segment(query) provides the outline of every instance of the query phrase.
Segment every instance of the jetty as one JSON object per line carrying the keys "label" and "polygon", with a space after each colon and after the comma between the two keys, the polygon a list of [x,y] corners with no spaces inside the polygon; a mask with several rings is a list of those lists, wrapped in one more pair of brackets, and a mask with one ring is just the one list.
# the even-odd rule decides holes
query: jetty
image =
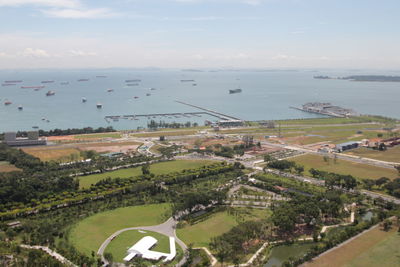
{"label": "jetty", "polygon": [[[192,107],[202,110],[209,113],[214,114],[213,116],[216,117],[220,118],[222,120],[241,120],[241,119],[228,115],[222,113],[209,109],[205,108],[195,105],[185,102],[176,100],[175,102]],[[219,116],[216,116],[217,115]]]}

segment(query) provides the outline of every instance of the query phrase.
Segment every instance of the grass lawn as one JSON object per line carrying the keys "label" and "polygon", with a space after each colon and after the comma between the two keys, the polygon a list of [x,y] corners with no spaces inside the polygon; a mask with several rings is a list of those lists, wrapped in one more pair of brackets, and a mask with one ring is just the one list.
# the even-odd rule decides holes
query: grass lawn
{"label": "grass lawn", "polygon": [[164,215],[171,210],[169,204],[155,204],[153,205],[146,205],[121,208],[96,214],[84,219],[73,226],[69,235],[69,239],[74,246],[81,252],[89,256],[93,250],[96,252],[105,239],[118,230],[129,227],[146,226],[156,225],[166,221],[168,216]]}
{"label": "grass lawn", "polygon": [[345,160],[337,159],[337,163],[334,163],[333,159],[329,159],[327,163],[324,161],[322,156],[316,155],[306,154],[308,155],[299,156],[292,159],[296,163],[304,166],[306,171],[304,172],[308,175],[310,175],[309,170],[311,168],[331,172],[342,174],[349,174],[355,177],[360,178],[364,178],[377,179],[381,177],[387,177],[393,179],[398,177],[398,172],[394,168],[392,169],[385,168],[358,163],[353,162]]}
{"label": "grass lawn", "polygon": [[[171,161],[152,164],[150,168],[151,173],[157,174],[164,174],[179,171],[186,169],[192,169],[196,168],[213,163],[212,161],[202,160],[178,160],[174,161]],[[134,168],[122,169],[115,171],[85,176],[81,176],[79,179],[80,183],[80,188],[87,188],[101,180],[108,178],[108,177],[113,178],[127,178],[142,175],[141,167],[136,167]]]}
{"label": "grass lawn", "polygon": [[[208,247],[212,237],[215,237],[227,232],[235,226],[238,225],[239,218],[233,215],[229,215],[227,211],[222,211],[213,214],[205,220],[191,225],[187,225],[182,228],[177,229],[177,236],[187,245],[191,244],[195,247]],[[262,209],[236,208],[236,209],[240,215],[240,220],[255,220],[263,218],[267,218],[271,214],[271,210]]]}
{"label": "grass lawn", "polygon": [[88,139],[105,138],[120,138],[121,136],[121,134],[117,132],[113,133],[102,133],[90,134],[74,135],[74,138],[77,139]]}
{"label": "grass lawn", "polygon": [[21,170],[8,162],[4,161],[0,161],[0,172],[8,172],[17,171],[21,171]]}
{"label": "grass lawn", "polygon": [[369,158],[386,161],[395,162],[399,162],[400,164],[400,146],[396,146],[394,147],[389,148],[385,151],[373,150],[372,149],[362,148],[355,149],[348,152],[345,152],[348,154],[358,156]]}
{"label": "grass lawn", "polygon": [[[127,249],[132,246],[142,238],[146,236],[151,236],[157,239],[158,241],[155,247],[150,250],[166,253],[170,253],[169,237],[155,232],[134,230],[130,230],[132,231],[127,231],[120,234],[115,239],[110,242],[105,251],[113,254],[114,261],[117,262],[123,263],[123,259],[127,254]],[[175,246],[178,247],[178,245]]]}
{"label": "grass lawn", "polygon": [[[65,162],[69,162],[73,160],[79,160],[80,158],[80,152],[78,149],[74,148],[54,147],[49,147],[46,146],[42,147],[31,147],[23,148],[22,150],[27,153],[39,158],[40,160],[45,161],[50,161],[52,160]],[[71,158],[73,157],[74,159]]]}
{"label": "grass lawn", "polygon": [[368,267],[373,266],[386,267],[399,266],[400,260],[400,235],[397,231],[397,227],[393,227],[392,231],[386,232],[377,227],[335,250],[328,253],[313,261],[306,264],[306,267],[341,267],[339,266],[348,267]]}

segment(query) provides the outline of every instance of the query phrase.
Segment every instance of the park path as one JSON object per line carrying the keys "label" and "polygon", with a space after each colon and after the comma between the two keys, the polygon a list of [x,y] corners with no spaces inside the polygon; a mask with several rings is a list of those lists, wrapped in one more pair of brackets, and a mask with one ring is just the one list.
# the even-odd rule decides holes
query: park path
{"label": "park path", "polygon": [[[109,243],[117,236],[122,233],[126,231],[135,230],[142,230],[156,232],[167,236],[174,237],[176,241],[183,250],[184,252],[188,249],[184,242],[179,239],[176,234],[176,227],[177,221],[172,217],[163,223],[158,225],[150,226],[131,227],[122,229],[117,231],[107,238],[102,244],[98,250],[97,254],[101,256],[102,260],[106,265],[108,262],[104,257],[104,252]],[[177,267],[181,266],[185,263],[186,259],[184,256],[181,261],[176,265]]]}
{"label": "park path", "polygon": [[79,267],[70,261],[64,257],[60,254],[52,250],[48,247],[35,245],[34,246],[21,244],[20,247],[28,249],[32,249],[41,250],[45,252],[60,262],[68,266],[75,267]]}

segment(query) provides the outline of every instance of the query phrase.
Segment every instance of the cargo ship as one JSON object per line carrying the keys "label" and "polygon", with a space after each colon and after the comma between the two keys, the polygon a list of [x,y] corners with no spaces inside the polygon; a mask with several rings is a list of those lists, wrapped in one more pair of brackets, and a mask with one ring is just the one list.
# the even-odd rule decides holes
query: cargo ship
{"label": "cargo ship", "polygon": [[97,75],[96,78],[107,78],[107,76],[103,75]]}
{"label": "cargo ship", "polygon": [[10,101],[6,100],[4,103],[4,105],[11,105],[13,103]]}
{"label": "cargo ship", "polygon": [[195,82],[195,80],[191,79],[182,79],[181,82]]}
{"label": "cargo ship", "polygon": [[83,79],[79,79],[77,80],[78,82],[89,81],[89,79],[85,79],[87,78]]}
{"label": "cargo ship", "polygon": [[237,89],[231,89],[229,90],[229,94],[241,93],[242,91],[243,90],[239,88]]}
{"label": "cargo ship", "polygon": [[8,84],[12,83],[10,84],[16,83],[20,83],[24,81],[21,80],[8,80],[3,82]]}
{"label": "cargo ship", "polygon": [[64,85],[68,85],[70,83],[68,82],[62,82],[59,84]]}
{"label": "cargo ship", "polygon": [[3,83],[2,86],[14,86],[17,84],[13,83]]}
{"label": "cargo ship", "polygon": [[132,79],[130,80],[125,80],[126,83],[137,82],[141,82],[141,80],[139,79]]}
{"label": "cargo ship", "polygon": [[127,84],[125,85],[127,86],[139,86],[139,83],[129,83]]}
{"label": "cargo ship", "polygon": [[46,81],[42,81],[41,83],[54,83],[54,80],[44,80]]}
{"label": "cargo ship", "polygon": [[51,96],[55,95],[55,91],[50,90],[50,92],[49,90],[46,94],[46,96]]}
{"label": "cargo ship", "polygon": [[21,86],[21,89],[41,89],[45,87],[46,86]]}

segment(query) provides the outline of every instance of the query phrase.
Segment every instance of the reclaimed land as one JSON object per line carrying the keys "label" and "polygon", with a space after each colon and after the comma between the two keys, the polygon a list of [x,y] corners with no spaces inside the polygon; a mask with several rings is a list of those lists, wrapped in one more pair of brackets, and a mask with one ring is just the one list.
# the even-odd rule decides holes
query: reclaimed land
{"label": "reclaimed land", "polygon": [[[212,161],[204,160],[177,160],[175,161],[170,161],[157,163],[150,165],[150,172],[156,175],[182,171],[186,169],[193,169],[198,168],[202,166],[208,165],[213,163]],[[81,176],[79,179],[80,188],[87,188],[96,183],[107,178],[128,178],[138,176],[142,174],[141,167],[136,167],[132,168],[122,169],[119,170],[97,174],[90,175],[86,176]]]}
{"label": "reclaimed land", "polygon": [[313,261],[305,264],[306,267],[373,267],[371,266],[388,267],[399,266],[400,258],[400,235],[397,231],[397,227],[393,227],[390,231],[386,232],[380,229],[380,227],[377,227],[357,237],[349,242],[330,252],[319,257]]}
{"label": "reclaimed land", "polygon": [[385,151],[382,151],[365,148],[360,148],[348,151],[346,153],[351,155],[363,157],[380,160],[385,161],[393,162],[397,162],[400,163],[400,145],[397,146],[389,148]]}
{"label": "reclaimed land", "polygon": [[72,227],[69,236],[72,244],[81,252],[88,256],[90,256],[93,250],[96,254],[100,246],[110,235],[119,230],[130,227],[146,226],[157,225],[167,220],[170,212],[170,204],[154,204],[152,205],[146,205],[127,207],[99,213],[84,219]]}
{"label": "reclaimed land", "polygon": [[338,159],[334,163],[334,159],[330,159],[326,162],[322,156],[316,155],[306,154],[308,155],[299,156],[292,159],[296,163],[304,166],[305,170],[305,174],[310,175],[309,170],[312,168],[324,171],[347,175],[351,175],[357,178],[361,178],[376,179],[383,177],[394,179],[398,177],[398,172],[394,168],[392,169],[374,166],[366,164],[357,163],[350,161]]}
{"label": "reclaimed land", "polygon": [[177,236],[186,244],[193,244],[194,247],[209,247],[209,242],[210,244],[212,238],[219,236],[227,232],[231,229],[236,226],[242,221],[266,219],[271,215],[271,211],[267,209],[238,208],[237,208],[233,208],[235,212],[229,213],[226,211],[217,212],[212,214],[206,219],[202,221],[192,224],[193,225],[187,224],[181,228],[177,229]]}
{"label": "reclaimed land", "polygon": [[[142,238],[146,236],[151,236],[157,239],[157,244],[150,250],[154,251],[166,253],[170,253],[169,237],[158,233],[149,231],[131,230],[122,233],[115,238],[106,248],[105,253],[112,253],[114,262],[123,263],[123,259],[127,254],[127,249],[132,246]],[[179,259],[179,255],[182,255],[182,250],[178,244],[176,244],[177,256],[175,259]],[[144,264],[151,266],[155,263],[148,261],[144,261]],[[171,264],[177,263],[175,260]],[[162,263],[160,260],[160,264]]]}

